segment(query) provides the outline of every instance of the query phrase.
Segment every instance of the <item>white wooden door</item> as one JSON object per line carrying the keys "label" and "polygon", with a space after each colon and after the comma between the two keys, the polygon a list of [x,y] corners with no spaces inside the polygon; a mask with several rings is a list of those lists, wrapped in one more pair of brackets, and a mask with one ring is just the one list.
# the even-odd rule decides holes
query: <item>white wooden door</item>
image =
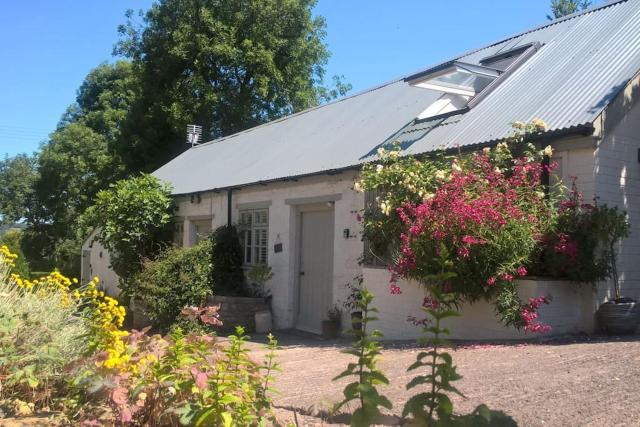
{"label": "white wooden door", "polygon": [[325,318],[332,301],[333,275],[333,261],[334,217],[333,210],[317,210],[315,211],[301,211],[300,216],[300,241],[299,246],[300,250],[299,279],[299,299],[296,328],[313,333],[321,333],[321,321]]}

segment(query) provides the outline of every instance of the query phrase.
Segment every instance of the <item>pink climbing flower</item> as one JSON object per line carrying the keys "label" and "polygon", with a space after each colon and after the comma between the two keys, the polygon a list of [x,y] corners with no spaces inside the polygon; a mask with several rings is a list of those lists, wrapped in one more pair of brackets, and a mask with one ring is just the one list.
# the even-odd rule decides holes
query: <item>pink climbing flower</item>
{"label": "pink climbing flower", "polygon": [[519,277],[524,277],[526,276],[528,272],[526,268],[523,266],[519,266],[517,270],[517,273]]}
{"label": "pink climbing flower", "polygon": [[394,282],[391,282],[389,286],[389,292],[393,295],[398,295],[402,293],[402,291],[398,285]]}

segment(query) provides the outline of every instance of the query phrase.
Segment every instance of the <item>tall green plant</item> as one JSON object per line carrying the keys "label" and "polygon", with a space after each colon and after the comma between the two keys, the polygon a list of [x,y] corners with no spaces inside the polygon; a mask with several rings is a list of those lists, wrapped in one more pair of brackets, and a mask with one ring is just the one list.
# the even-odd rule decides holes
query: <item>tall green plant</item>
{"label": "tall green plant", "polygon": [[447,338],[451,331],[441,324],[445,320],[460,315],[456,309],[457,300],[454,294],[448,292],[450,282],[456,275],[446,247],[442,244],[439,257],[435,260],[440,266],[440,272],[425,277],[427,290],[431,295],[424,300],[423,309],[428,316],[424,322],[422,343],[431,346],[430,350],[418,353],[416,361],[408,368],[408,372],[422,369],[422,373],[414,377],[405,387],[409,390],[423,385],[427,390],[413,396],[406,402],[403,412],[403,416],[411,415],[413,424],[430,427],[439,426],[515,426],[516,424],[511,418],[500,412],[490,410],[484,405],[479,406],[469,415],[455,415],[453,403],[449,395],[454,394],[464,397],[461,391],[451,383],[462,378],[458,373],[451,354],[443,350],[454,346]]}
{"label": "tall green plant", "polygon": [[143,260],[151,258],[161,247],[158,243],[168,239],[168,226],[172,220],[173,203],[169,184],[163,183],[151,175],[142,174],[133,178],[119,181],[97,194],[94,205],[87,209],[83,217],[84,226],[99,228],[98,239],[110,253],[112,266],[120,278],[120,286],[125,296],[132,296],[136,293],[132,281],[128,279],[142,268]]}
{"label": "tall green plant", "polygon": [[381,415],[379,407],[391,409],[392,405],[388,398],[378,392],[376,386],[389,384],[388,380],[382,371],[377,366],[381,350],[379,341],[383,334],[378,330],[368,331],[369,323],[379,319],[374,315],[379,311],[371,306],[374,296],[368,289],[363,288],[356,304],[362,312],[362,319],[353,321],[362,323],[361,329],[352,329],[347,332],[357,337],[352,347],[343,352],[357,357],[357,363],[349,363],[347,369],[333,379],[334,381],[346,377],[356,377],[355,381],[347,385],[344,390],[344,399],[334,407],[336,411],[346,404],[352,401],[358,401],[359,406],[351,416],[351,425],[355,427],[369,426],[375,423],[377,418]]}
{"label": "tall green plant", "polygon": [[428,426],[434,425],[436,414],[441,420],[450,417],[453,412],[453,404],[446,393],[452,393],[463,396],[461,392],[450,383],[461,378],[453,364],[451,355],[441,349],[452,345],[445,337],[449,334],[449,330],[440,325],[443,320],[460,315],[457,311],[451,308],[455,306],[455,300],[453,295],[443,292],[441,288],[457,275],[452,270],[452,263],[449,259],[449,255],[444,245],[440,246],[441,253],[437,261],[441,269],[439,273],[430,275],[424,278],[428,281],[430,294],[429,304],[423,304],[423,309],[434,322],[426,324],[423,328],[425,335],[422,340],[425,344],[432,346],[431,350],[420,352],[417,356],[417,361],[409,367],[408,371],[424,369],[424,373],[416,376],[407,384],[406,388],[411,389],[418,386],[426,385],[427,391],[413,396],[405,405],[403,412],[404,417],[411,414],[416,421]]}

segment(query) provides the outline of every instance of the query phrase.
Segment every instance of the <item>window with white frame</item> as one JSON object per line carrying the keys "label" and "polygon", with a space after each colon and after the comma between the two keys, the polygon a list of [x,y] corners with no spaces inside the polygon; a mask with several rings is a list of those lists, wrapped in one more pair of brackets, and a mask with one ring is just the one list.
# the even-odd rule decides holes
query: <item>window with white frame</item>
{"label": "window with white frame", "polygon": [[247,265],[264,264],[268,263],[268,224],[269,222],[268,209],[249,209],[240,211],[240,227],[241,240],[243,248],[244,263]]}

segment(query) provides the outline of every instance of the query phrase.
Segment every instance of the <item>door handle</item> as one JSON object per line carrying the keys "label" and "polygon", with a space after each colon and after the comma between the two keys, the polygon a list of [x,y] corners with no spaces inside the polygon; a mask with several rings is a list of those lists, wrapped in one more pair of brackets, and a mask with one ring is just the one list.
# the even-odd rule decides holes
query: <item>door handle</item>
{"label": "door handle", "polygon": [[299,272],[300,277],[301,276],[304,276],[305,274],[305,272],[301,272],[303,271]]}

